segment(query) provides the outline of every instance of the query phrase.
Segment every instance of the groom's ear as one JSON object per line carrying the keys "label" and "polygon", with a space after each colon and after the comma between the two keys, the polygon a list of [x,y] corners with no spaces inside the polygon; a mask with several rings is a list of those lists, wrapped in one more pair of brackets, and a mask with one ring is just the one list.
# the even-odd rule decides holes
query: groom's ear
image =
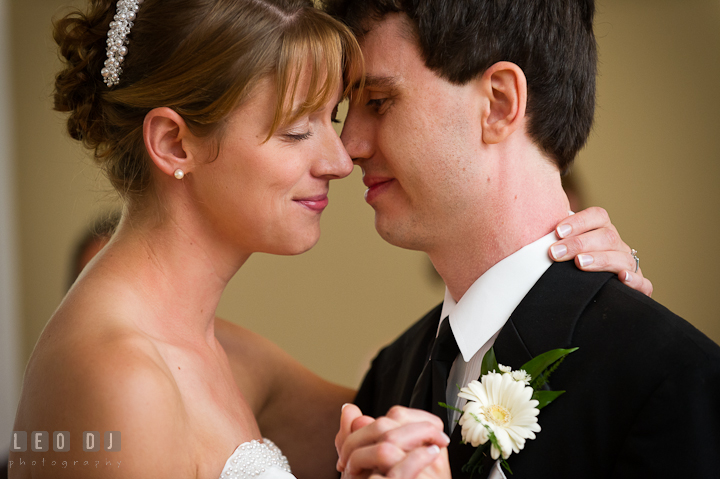
{"label": "groom's ear", "polygon": [[485,144],[496,144],[503,141],[524,124],[527,99],[527,82],[524,73],[515,63],[502,61],[494,64],[484,73],[480,80],[479,85],[482,94],[486,100],[481,115],[482,139]]}

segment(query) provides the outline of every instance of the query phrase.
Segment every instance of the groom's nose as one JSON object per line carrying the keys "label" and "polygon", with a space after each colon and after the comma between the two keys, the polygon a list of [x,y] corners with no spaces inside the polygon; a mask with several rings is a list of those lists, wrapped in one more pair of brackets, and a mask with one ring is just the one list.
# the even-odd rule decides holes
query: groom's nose
{"label": "groom's nose", "polygon": [[376,124],[370,115],[363,111],[362,107],[351,104],[346,118],[341,136],[342,141],[350,157],[355,161],[369,158],[373,155],[375,147],[375,132]]}

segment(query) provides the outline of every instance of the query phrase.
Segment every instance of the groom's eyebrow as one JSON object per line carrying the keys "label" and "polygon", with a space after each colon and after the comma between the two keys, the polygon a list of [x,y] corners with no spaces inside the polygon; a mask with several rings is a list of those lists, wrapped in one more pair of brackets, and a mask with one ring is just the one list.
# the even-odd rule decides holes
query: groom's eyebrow
{"label": "groom's eyebrow", "polygon": [[[387,76],[366,75],[364,79],[364,87],[367,88],[392,89],[395,89],[398,84],[398,82],[395,78]],[[360,83],[359,81],[352,85],[353,90],[359,89],[361,81]]]}

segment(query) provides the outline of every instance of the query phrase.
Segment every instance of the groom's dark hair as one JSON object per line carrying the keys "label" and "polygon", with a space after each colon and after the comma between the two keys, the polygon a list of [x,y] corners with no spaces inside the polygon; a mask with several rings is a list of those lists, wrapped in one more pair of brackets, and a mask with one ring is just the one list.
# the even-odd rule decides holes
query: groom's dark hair
{"label": "groom's dark hair", "polygon": [[427,67],[452,83],[464,84],[481,75],[492,65],[500,61],[516,63],[526,73],[528,88],[528,131],[531,137],[564,173],[588,138],[594,117],[597,52],[593,30],[594,0],[323,0],[327,12],[345,22],[360,39],[374,23],[388,14],[396,12],[403,13],[409,18]]}

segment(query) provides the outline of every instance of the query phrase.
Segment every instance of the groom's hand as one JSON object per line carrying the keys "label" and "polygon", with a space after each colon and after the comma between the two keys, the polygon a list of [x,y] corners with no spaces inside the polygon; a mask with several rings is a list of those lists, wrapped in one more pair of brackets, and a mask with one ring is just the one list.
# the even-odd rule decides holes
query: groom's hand
{"label": "groom's hand", "polygon": [[585,271],[602,271],[615,273],[623,283],[651,297],[653,290],[652,283],[644,277],[641,268],[635,271],[636,265],[635,259],[631,254],[631,249],[621,238],[616,228],[611,222],[607,213],[603,208],[591,207],[565,218],[556,228],[556,236],[561,239],[550,247],[549,256],[555,261],[561,262],[574,259],[577,267]]}
{"label": "groom's hand", "polygon": [[369,479],[452,479],[449,465],[448,448],[439,449],[439,452],[431,449],[438,446],[432,446],[428,448],[418,448],[408,454],[403,460],[399,462],[385,474],[375,472],[369,476]]}
{"label": "groom's hand", "polygon": [[447,460],[446,447],[449,443],[449,438],[444,434],[442,420],[427,412],[397,406],[391,409],[386,416],[376,420],[363,416],[357,406],[347,405],[343,410],[341,421],[341,428],[336,438],[336,446],[339,455],[338,470],[342,472],[345,479],[366,478],[372,473],[388,477],[408,478],[415,477],[429,465],[434,465],[428,469],[434,477],[442,476],[450,470],[446,466]]}

